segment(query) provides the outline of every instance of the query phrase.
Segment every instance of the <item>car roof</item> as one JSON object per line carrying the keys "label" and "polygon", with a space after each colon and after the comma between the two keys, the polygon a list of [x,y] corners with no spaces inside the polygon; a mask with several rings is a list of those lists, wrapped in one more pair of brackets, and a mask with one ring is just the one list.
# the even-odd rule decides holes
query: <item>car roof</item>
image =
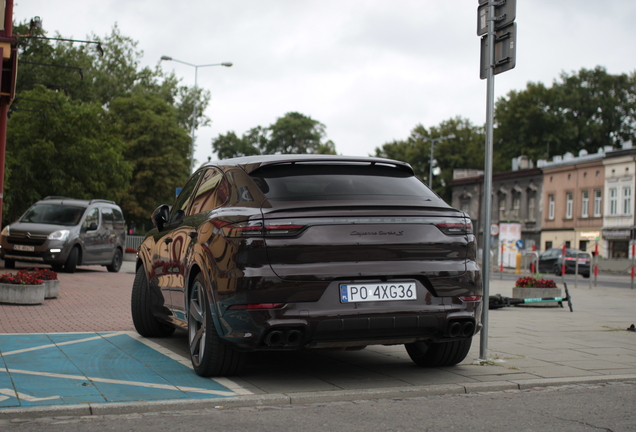
{"label": "car roof", "polygon": [[384,158],[374,157],[331,155],[301,154],[286,154],[284,155],[267,155],[249,156],[233,158],[205,163],[202,167],[213,166],[240,167],[248,173],[248,174],[262,167],[272,165],[304,163],[347,164],[355,165],[360,164],[379,165],[392,166],[414,175],[414,171],[408,163]]}
{"label": "car roof", "polygon": [[103,203],[112,205],[116,206],[115,202],[108,200],[99,199],[87,200],[76,199],[67,197],[57,196],[48,196],[36,203],[43,203],[61,205],[70,205],[83,207],[87,207],[92,204],[97,203]]}

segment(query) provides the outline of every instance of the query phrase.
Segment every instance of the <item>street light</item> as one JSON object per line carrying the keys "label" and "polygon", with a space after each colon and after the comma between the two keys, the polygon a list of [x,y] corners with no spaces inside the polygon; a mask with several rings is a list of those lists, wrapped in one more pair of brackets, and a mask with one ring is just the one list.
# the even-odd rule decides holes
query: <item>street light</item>
{"label": "street light", "polygon": [[450,134],[450,135],[442,137],[436,138],[431,138],[425,137],[420,135],[423,139],[431,142],[430,156],[429,163],[429,187],[433,190],[433,168],[434,148],[435,144],[443,140],[456,138],[454,134]]}
{"label": "street light", "polygon": [[213,66],[218,66],[231,67],[234,63],[227,62],[211,64],[197,65],[186,62],[165,55],[160,57],[162,61],[172,61],[184,64],[195,68],[195,78],[194,87],[193,108],[191,134],[190,165],[190,172],[192,172],[194,167],[195,136],[196,121],[197,111],[197,90],[198,68],[208,67]]}

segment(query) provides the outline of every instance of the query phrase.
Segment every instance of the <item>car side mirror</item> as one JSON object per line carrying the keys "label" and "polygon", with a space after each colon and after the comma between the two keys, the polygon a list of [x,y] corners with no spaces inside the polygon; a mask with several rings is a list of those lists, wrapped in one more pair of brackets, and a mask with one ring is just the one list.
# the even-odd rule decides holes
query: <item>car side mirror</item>
{"label": "car side mirror", "polygon": [[94,231],[98,229],[97,223],[93,222],[91,223],[90,223],[87,229],[87,231]]}
{"label": "car side mirror", "polygon": [[162,231],[165,225],[168,221],[169,215],[169,210],[170,210],[169,206],[164,204],[160,206],[152,213],[151,217],[151,221],[153,225],[160,231]]}

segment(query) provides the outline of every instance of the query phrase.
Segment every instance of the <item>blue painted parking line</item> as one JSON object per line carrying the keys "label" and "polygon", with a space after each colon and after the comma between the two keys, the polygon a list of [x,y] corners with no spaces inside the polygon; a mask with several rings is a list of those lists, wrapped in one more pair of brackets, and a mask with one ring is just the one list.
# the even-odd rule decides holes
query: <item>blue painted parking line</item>
{"label": "blue painted parking line", "polygon": [[227,379],[214,380],[197,376],[188,364],[189,360],[182,358],[131,332],[106,332],[99,333],[43,334],[0,334],[0,408],[87,403],[97,403],[230,397],[251,393]]}

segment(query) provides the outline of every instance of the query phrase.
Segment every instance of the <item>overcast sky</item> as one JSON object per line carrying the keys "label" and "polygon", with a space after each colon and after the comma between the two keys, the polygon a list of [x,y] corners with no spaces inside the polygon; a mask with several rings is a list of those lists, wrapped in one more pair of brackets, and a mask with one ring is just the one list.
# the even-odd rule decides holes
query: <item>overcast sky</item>
{"label": "overcast sky", "polygon": [[[327,137],[335,143],[338,153],[348,155],[371,155],[383,143],[406,138],[418,123],[428,128],[456,116],[470,119],[476,126],[486,123],[486,81],[479,79],[479,38],[476,34],[478,0],[75,0],[15,0],[14,19],[20,22],[39,16],[50,37],[57,31],[64,37],[82,39],[91,34],[107,36],[116,22],[123,34],[137,41],[144,53],[143,64],[154,66],[163,54],[193,64],[232,62],[234,67],[198,68],[198,85],[210,91],[213,97],[205,114],[212,119],[212,125],[198,130],[196,156],[200,163],[212,156],[211,139],[232,130],[240,136],[254,126],[267,126],[286,113],[295,110],[325,124]],[[636,71],[636,0],[518,0],[517,68],[496,76],[495,91],[497,99],[512,90],[523,90],[529,81],[550,84],[564,71],[570,73],[600,65],[614,75]],[[163,62],[164,70],[173,70],[185,85],[194,85],[194,68],[173,62]]]}

